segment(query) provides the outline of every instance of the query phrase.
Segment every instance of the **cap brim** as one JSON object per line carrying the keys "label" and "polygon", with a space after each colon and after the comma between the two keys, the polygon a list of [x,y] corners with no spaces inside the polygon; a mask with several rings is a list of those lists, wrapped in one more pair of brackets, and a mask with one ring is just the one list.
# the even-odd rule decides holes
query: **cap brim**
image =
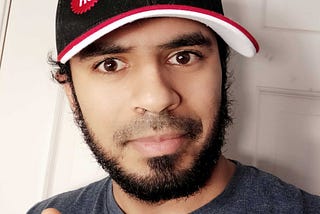
{"label": "cap brim", "polygon": [[247,57],[253,57],[259,50],[259,45],[253,36],[244,28],[235,22],[220,14],[207,10],[194,7],[177,5],[155,5],[153,6],[148,6],[126,12],[102,22],[75,39],[58,54],[58,61],[65,63],[78,53],[83,49],[103,36],[129,23],[142,19],[160,17],[169,17],[184,18],[197,21],[206,25],[214,31],[234,50]]}

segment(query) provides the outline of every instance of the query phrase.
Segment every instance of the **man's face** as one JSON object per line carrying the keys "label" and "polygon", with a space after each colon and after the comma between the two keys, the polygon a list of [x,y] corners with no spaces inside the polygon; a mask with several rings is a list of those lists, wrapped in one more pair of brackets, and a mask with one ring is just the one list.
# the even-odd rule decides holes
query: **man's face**
{"label": "man's face", "polygon": [[[70,60],[74,92],[71,92],[77,119],[84,133],[86,140],[102,165],[110,174],[113,179],[127,192],[139,198],[142,193],[133,193],[140,190],[127,190],[134,184],[143,182],[147,183],[146,189],[158,189],[173,182],[173,191],[182,191],[175,189],[178,185],[174,182],[190,177],[189,171],[199,172],[194,165],[205,165],[198,161],[208,162],[208,155],[211,163],[203,169],[209,172],[203,181],[187,193],[180,193],[175,196],[165,196],[151,199],[142,195],[140,199],[154,202],[161,200],[179,197],[195,192],[207,181],[220,154],[221,142],[218,142],[219,134],[219,115],[221,96],[221,68],[217,43],[214,34],[205,26],[196,22],[184,19],[172,18],[158,18],[140,21],[126,26],[111,33],[94,43]],[[206,159],[199,157],[206,155]],[[136,182],[131,184],[128,180]]]}

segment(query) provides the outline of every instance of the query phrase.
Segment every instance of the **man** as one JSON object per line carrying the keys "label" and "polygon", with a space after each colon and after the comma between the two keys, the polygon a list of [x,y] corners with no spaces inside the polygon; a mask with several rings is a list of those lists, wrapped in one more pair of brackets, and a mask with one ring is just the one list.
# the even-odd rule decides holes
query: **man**
{"label": "man", "polygon": [[244,28],[223,16],[221,0],[199,0],[195,1],[181,0],[142,1],[112,0],[71,1],[61,0],[58,5],[56,33],[58,56],[57,65],[59,66],[54,76],[63,85],[78,124],[83,133],[84,138],[101,166],[109,173],[111,177],[91,184],[83,188],[53,197],[37,204],[28,213],[95,213],[320,213],[320,199],[255,168],[241,165],[239,162],[228,160],[221,154],[225,130],[231,121],[228,111],[227,89],[228,89],[226,68],[229,46],[245,56],[253,56],[259,49],[257,42]]}

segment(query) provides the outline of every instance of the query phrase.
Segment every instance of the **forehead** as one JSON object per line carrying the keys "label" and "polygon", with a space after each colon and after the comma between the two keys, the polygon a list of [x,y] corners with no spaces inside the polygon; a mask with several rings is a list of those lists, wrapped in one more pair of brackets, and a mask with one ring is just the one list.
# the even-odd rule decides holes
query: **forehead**
{"label": "forehead", "polygon": [[127,24],[122,27],[111,32],[99,39],[93,44],[110,43],[120,43],[123,45],[131,46],[135,44],[140,45],[158,45],[166,42],[171,40],[171,39],[185,34],[200,33],[205,36],[214,39],[216,34],[209,28],[203,24],[192,20],[181,18],[151,18],[149,19],[144,19],[136,21],[132,23]]}

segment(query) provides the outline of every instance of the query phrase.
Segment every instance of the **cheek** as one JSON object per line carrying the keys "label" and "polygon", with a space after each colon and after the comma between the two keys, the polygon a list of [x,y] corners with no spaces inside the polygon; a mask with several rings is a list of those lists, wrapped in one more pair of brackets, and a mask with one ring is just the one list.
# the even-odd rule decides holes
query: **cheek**
{"label": "cheek", "polygon": [[104,144],[107,142],[111,142],[114,130],[117,126],[118,121],[121,121],[121,116],[123,116],[123,108],[124,104],[123,102],[123,98],[120,94],[115,92],[112,88],[108,88],[105,84],[100,84],[96,82],[92,85],[89,80],[83,83],[78,79],[74,79],[74,85],[80,107],[85,120],[89,128],[94,131],[95,138]]}
{"label": "cheek", "polygon": [[195,112],[198,117],[202,120],[204,130],[211,129],[212,124],[218,112],[220,106],[221,96],[221,89],[222,85],[221,80],[221,70],[218,66],[217,68],[208,70],[201,73],[203,75],[194,75],[189,83],[190,84],[184,84],[180,86],[184,88],[180,91],[184,91],[183,97],[186,105]]}
{"label": "cheek", "polygon": [[198,101],[196,101],[194,105],[199,109],[199,113],[202,121],[203,122],[204,130],[211,130],[212,126],[213,123],[219,110],[221,98],[221,82],[219,81],[205,81],[206,86],[208,87],[202,87],[200,91],[199,89],[198,97],[199,95]]}
{"label": "cheek", "polygon": [[[198,109],[202,111],[206,111],[210,107],[215,107],[219,105],[221,97],[221,89],[222,85],[221,80],[221,70],[217,68],[214,70],[210,70],[201,75],[193,76],[191,80],[186,84],[181,84],[184,99],[189,103],[194,106]],[[186,82],[187,81],[181,81]]]}

